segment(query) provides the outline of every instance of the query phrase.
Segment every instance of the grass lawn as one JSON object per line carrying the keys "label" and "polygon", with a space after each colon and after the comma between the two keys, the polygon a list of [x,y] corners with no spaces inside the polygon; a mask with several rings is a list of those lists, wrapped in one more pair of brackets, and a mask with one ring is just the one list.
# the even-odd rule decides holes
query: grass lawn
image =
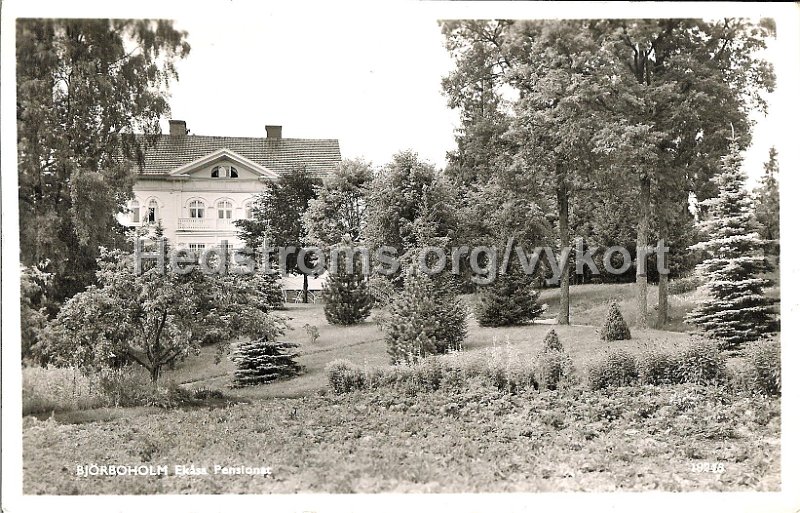
{"label": "grass lawn", "polygon": [[[341,358],[366,366],[389,365],[389,360],[383,335],[376,322],[371,318],[365,323],[351,327],[331,326],[326,321],[321,304],[288,304],[288,310],[282,312],[289,320],[285,339],[300,344],[298,362],[306,368],[304,374],[290,380],[240,389],[230,389],[233,364],[226,356],[217,364],[215,347],[204,348],[201,356],[188,359],[173,370],[165,373],[165,377],[183,385],[221,389],[232,395],[245,398],[298,397],[326,388],[327,380],[324,369],[328,362]],[[624,296],[636,293],[631,284],[606,286],[586,285],[573,287],[574,326],[562,326],[543,324],[501,328],[481,328],[471,316],[468,321],[468,335],[464,349],[464,358],[474,358],[498,345],[510,344],[522,356],[539,352],[544,335],[551,329],[555,329],[580,372],[584,370],[587,363],[607,349],[622,348],[638,353],[646,348],[657,347],[680,348],[689,342],[688,336],[682,332],[632,328],[632,340],[605,343],[598,338],[596,324],[600,324],[605,314],[605,301],[612,295]],[[320,336],[313,344],[304,329],[306,324],[318,327]],[[626,300],[623,304],[623,314],[629,319],[633,318],[631,302]],[[545,303],[553,300],[551,292],[556,292],[555,300],[557,309],[557,290],[543,293]],[[680,299],[673,298],[673,304],[679,304]]]}

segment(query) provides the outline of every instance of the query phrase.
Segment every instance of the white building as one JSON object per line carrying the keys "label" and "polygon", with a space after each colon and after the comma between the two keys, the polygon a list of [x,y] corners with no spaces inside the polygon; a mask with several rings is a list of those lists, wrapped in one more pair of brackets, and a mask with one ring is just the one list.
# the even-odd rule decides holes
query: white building
{"label": "white building", "polygon": [[253,197],[264,190],[264,183],[303,166],[311,173],[320,176],[332,171],[341,160],[338,139],[304,139],[282,138],[282,126],[266,126],[266,137],[224,137],[189,135],[185,121],[170,120],[170,134],[158,136],[153,145],[146,150],[134,187],[134,198],[129,204],[130,213],[120,221],[127,226],[155,226],[160,220],[166,237],[176,245],[196,249],[208,248],[225,240],[234,247],[242,244],[233,221],[250,217]]}

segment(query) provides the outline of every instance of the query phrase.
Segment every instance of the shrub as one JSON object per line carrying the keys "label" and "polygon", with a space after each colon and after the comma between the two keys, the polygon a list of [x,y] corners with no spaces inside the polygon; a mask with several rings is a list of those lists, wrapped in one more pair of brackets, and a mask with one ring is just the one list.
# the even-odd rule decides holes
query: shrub
{"label": "shrub", "polygon": [[676,378],[675,368],[677,362],[674,355],[661,351],[652,350],[642,354],[638,362],[638,371],[642,384],[658,385],[674,383]]}
{"label": "shrub", "polygon": [[328,381],[330,386],[335,393],[346,393],[365,388],[367,383],[365,371],[348,360],[338,359],[327,364],[325,370],[328,377]]}
{"label": "shrub", "polygon": [[631,338],[631,333],[623,317],[618,304],[616,301],[610,301],[609,308],[605,320],[601,328],[600,334],[602,339],[607,341],[622,340],[627,340]]}
{"label": "shrub", "polygon": [[699,276],[693,274],[688,276],[670,281],[668,285],[668,293],[671,295],[675,295],[684,294],[696,290],[703,283]]}
{"label": "shrub", "polygon": [[193,403],[195,399],[192,392],[182,388],[173,382],[154,386],[148,375],[138,368],[127,366],[119,369],[109,369],[101,371],[99,375],[99,381],[102,391],[109,399],[113,406],[118,407],[150,406],[164,408],[173,408],[181,405]]}
{"label": "shrub", "polygon": [[574,365],[569,355],[561,351],[551,350],[546,350],[539,353],[535,361],[534,372],[535,381],[538,388],[552,390],[572,384],[576,381],[575,376],[576,375]]}
{"label": "shrub", "polygon": [[520,272],[499,274],[493,282],[479,289],[478,300],[474,307],[474,313],[479,325],[491,327],[517,325],[529,322],[540,316],[543,311],[542,305],[538,302],[539,294],[533,287],[530,277]]}
{"label": "shrub", "polygon": [[750,384],[755,392],[770,395],[781,396],[781,361],[780,344],[778,340],[761,341],[754,345],[749,352],[747,356],[747,362],[749,369]]}
{"label": "shrub", "polygon": [[589,365],[587,375],[588,383],[590,390],[596,390],[613,386],[625,386],[634,383],[638,378],[635,359],[629,352],[621,350],[608,352],[605,357]]}
{"label": "shrub", "polygon": [[544,339],[543,344],[544,351],[563,351],[563,346],[560,341],[555,329],[551,329],[546,335]]}
{"label": "shrub", "polygon": [[446,284],[433,281],[429,276],[419,272],[412,266],[406,274],[404,290],[392,298],[387,316],[384,322],[385,337],[392,364],[413,363],[426,356],[433,354],[442,354],[452,351],[460,350],[466,335],[466,309]]}
{"label": "shrub", "polygon": [[674,357],[675,361],[672,371],[674,381],[680,383],[689,383],[708,384],[722,382],[725,377],[725,360],[715,343],[703,341],[681,351]]}
{"label": "shrub", "polygon": [[296,361],[297,353],[292,350],[298,345],[284,341],[271,340],[269,335],[265,335],[255,340],[239,344],[234,350],[231,359],[236,365],[233,380],[233,387],[243,387],[272,382],[278,379],[291,377],[300,373],[301,369]]}

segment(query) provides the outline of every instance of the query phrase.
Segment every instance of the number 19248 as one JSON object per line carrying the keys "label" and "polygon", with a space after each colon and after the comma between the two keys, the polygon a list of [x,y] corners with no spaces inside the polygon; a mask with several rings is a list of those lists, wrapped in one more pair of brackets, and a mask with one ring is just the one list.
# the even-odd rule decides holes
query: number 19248
{"label": "number 19248", "polygon": [[715,462],[696,462],[691,464],[691,471],[695,473],[725,473],[725,468],[723,463]]}

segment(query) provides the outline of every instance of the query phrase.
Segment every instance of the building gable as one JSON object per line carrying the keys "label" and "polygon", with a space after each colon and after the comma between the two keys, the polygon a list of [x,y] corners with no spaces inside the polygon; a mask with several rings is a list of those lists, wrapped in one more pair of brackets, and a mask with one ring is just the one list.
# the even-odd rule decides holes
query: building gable
{"label": "building gable", "polygon": [[216,168],[229,166],[233,166],[238,173],[243,173],[238,176],[240,178],[263,178],[274,180],[279,177],[278,173],[267,168],[253,161],[226,148],[222,148],[200,158],[176,168],[169,172],[169,176],[176,177],[181,177],[212,178],[212,173]]}

